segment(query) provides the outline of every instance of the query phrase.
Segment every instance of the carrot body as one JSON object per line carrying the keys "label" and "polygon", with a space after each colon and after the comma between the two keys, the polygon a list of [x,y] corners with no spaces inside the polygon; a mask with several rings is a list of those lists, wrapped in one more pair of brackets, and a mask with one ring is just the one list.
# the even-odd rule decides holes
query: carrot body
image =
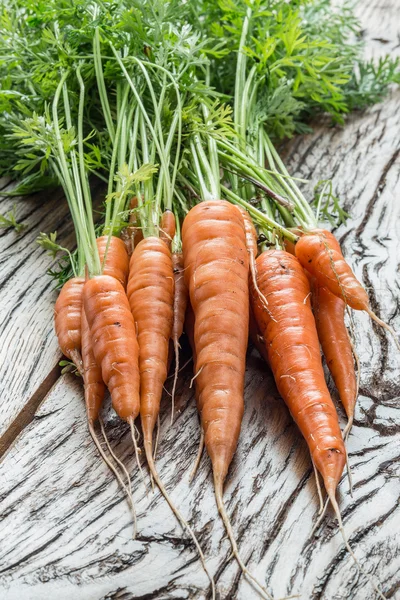
{"label": "carrot body", "polygon": [[82,295],[85,279],[80,277],[74,277],[65,283],[57,299],[54,312],[55,328],[59,346],[64,355],[70,358],[76,365],[79,370],[82,370],[80,353],[81,349],[81,323],[82,301]]}
{"label": "carrot body", "polygon": [[171,249],[172,241],[175,235],[176,228],[175,217],[172,211],[167,209],[162,215],[161,219],[160,232],[160,239],[164,240]]}
{"label": "carrot body", "polygon": [[167,365],[169,341],[171,336],[173,321],[174,281],[171,253],[166,243],[159,238],[149,237],[142,240],[135,249],[131,259],[127,293],[131,310],[137,326],[137,334],[140,351],[139,359],[141,392],[140,397],[140,410],[146,453],[151,452],[152,444],[152,435],[159,411],[164,383],[167,377]]}
{"label": "carrot body", "polygon": [[343,299],[352,309],[369,311],[369,301],[368,296],[361,284],[356,278],[343,256],[339,243],[331,232],[319,229],[303,235],[295,245],[295,254],[302,266],[310,272],[316,279],[319,286],[325,287],[336,296]]}
{"label": "carrot body", "polygon": [[139,385],[138,348],[135,324],[123,286],[115,278],[105,275],[100,275],[92,278],[85,283],[83,294],[84,307],[90,330],[93,351],[96,361],[101,367],[103,381],[109,389],[114,409],[121,418],[128,421],[134,420],[138,414],[140,405],[139,396]]}
{"label": "carrot body", "polygon": [[198,394],[198,405],[205,437],[205,444],[212,463],[216,488],[222,491],[222,485],[237,445],[244,408],[243,396],[245,368],[245,358],[248,336],[249,295],[248,286],[248,275],[249,263],[242,215],[236,207],[224,201],[204,201],[190,210],[183,223],[182,236],[186,282],[190,292],[190,300],[195,319],[194,334],[196,357],[195,371]]}
{"label": "carrot body", "polygon": [[85,396],[85,402],[88,420],[90,422],[95,422],[98,418],[99,413],[104,399],[105,391],[105,386],[102,377],[101,368],[96,361],[93,351],[90,332],[85,312],[86,311],[82,310],[82,322],[81,331],[82,351],[81,349],[83,367],[84,375],[83,373]]}
{"label": "carrot body", "polygon": [[318,336],[310,304],[310,287],[306,276],[298,260],[287,252],[279,250],[263,252],[257,259],[258,286],[268,302],[268,312],[263,305],[258,295],[252,289],[252,304],[258,326],[264,338],[270,364],[279,391],[307,442],[315,466],[322,475],[327,492],[334,495],[345,464],[345,449],[338,421],[338,417],[325,382],[321,360]]}
{"label": "carrot body", "polygon": [[[126,287],[129,270],[129,258],[127,250],[123,240],[115,236],[100,236],[96,241],[101,264],[103,268],[102,273],[104,275],[112,276],[120,282],[123,287]],[[107,250],[106,260],[103,267],[103,263],[106,250]]]}
{"label": "carrot body", "polygon": [[183,332],[184,327],[186,310],[188,302],[189,291],[185,281],[184,272],[184,266],[183,253],[173,253],[172,258],[174,278],[175,287],[174,296],[173,312],[174,316],[173,320],[172,337],[174,344],[178,342]]}
{"label": "carrot body", "polygon": [[354,368],[354,361],[352,349],[347,329],[344,322],[345,304],[342,299],[334,295],[325,287],[319,287],[314,278],[312,285],[312,302],[314,315],[319,339],[327,364],[339,393],[340,398],[349,419],[353,418],[357,392],[357,381]]}

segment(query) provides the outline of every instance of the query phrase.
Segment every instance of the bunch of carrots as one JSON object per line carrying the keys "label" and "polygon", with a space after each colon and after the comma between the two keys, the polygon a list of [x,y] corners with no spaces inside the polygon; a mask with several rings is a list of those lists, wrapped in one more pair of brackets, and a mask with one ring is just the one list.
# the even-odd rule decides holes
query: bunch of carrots
{"label": "bunch of carrots", "polygon": [[[249,335],[274,375],[276,385],[309,447],[320,498],[321,520],[329,501],[336,514],[345,545],[380,597],[385,598],[379,587],[357,562],[345,534],[335,493],[347,461],[346,443],[354,417],[360,373],[356,352],[344,322],[349,309],[365,311],[391,334],[400,349],[395,332],[372,312],[366,292],[351,270],[334,235],[317,224],[322,196],[316,214],[287,171],[270,137],[267,109],[261,103],[267,68],[253,60],[250,50],[252,28],[258,26],[264,11],[245,2],[238,39],[222,50],[217,45],[211,53],[203,34],[180,22],[179,3],[143,5],[143,19],[135,21],[131,11],[110,13],[94,1],[88,9],[90,17],[72,34],[70,12],[65,37],[51,14],[53,30],[49,52],[61,51],[54,81],[46,87],[47,99],[31,93],[32,115],[22,117],[20,104],[10,108],[10,139],[17,147],[19,171],[28,176],[34,166],[63,187],[76,233],[77,250],[69,254],[67,274],[55,306],[55,328],[62,353],[72,362],[82,378],[89,431],[105,463],[112,470],[128,500],[136,528],[136,518],[130,474],[111,448],[100,414],[107,388],[116,414],[129,425],[138,468],[141,443],[150,473],[178,520],[193,539],[215,596],[214,580],[194,532],[170,498],[157,471],[154,440],[163,390],[173,360],[175,364],[171,411],[173,419],[181,337],[185,331],[192,348],[197,406],[201,424],[199,459],[205,445],[212,464],[216,503],[241,570],[260,597],[272,598],[267,589],[247,569],[239,553],[223,497],[223,488],[238,442],[244,410],[245,359]],[[231,101],[224,105],[210,75],[214,64],[219,70],[223,61],[231,61],[227,81],[235,71]],[[349,420],[343,432],[324,378],[321,348]],[[91,200],[90,176],[96,174],[107,184],[105,207],[100,220]],[[333,103],[348,79],[335,75],[336,92],[323,106]],[[280,69],[293,64],[279,56]],[[70,47],[80,33],[83,46]],[[299,57],[305,41],[297,34]],[[320,482],[321,477],[327,496],[325,507]],[[43,235],[40,242],[49,248],[50,240]],[[91,112],[86,109],[88,98],[93,99]],[[142,442],[136,425],[140,419]],[[150,12],[156,21],[148,25]]]}

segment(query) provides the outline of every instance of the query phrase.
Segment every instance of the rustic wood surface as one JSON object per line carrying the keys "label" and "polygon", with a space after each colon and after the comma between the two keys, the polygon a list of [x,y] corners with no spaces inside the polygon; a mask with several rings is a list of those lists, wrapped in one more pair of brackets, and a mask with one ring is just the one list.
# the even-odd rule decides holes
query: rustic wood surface
{"label": "rustic wood surface", "polygon": [[[0,449],[7,450],[0,464],[0,598],[7,600],[126,600],[207,598],[208,584],[191,543],[178,525],[158,492],[147,497],[135,465],[127,426],[120,424],[108,405],[104,411],[107,431],[114,449],[131,470],[140,532],[134,541],[128,506],[109,470],[102,464],[87,432],[80,381],[69,375],[60,377],[56,366],[59,356],[52,329],[53,291],[45,272],[52,259],[33,243],[39,232],[57,229],[64,244],[72,244],[71,229],[59,193],[44,202],[39,196],[17,203],[17,215],[29,226],[18,238],[12,231],[0,231],[1,331],[0,387],[1,391]],[[225,498],[244,560],[255,575],[265,582],[275,598],[297,593],[304,600],[371,600],[377,596],[364,577],[358,573],[344,547],[331,511],[315,538],[309,535],[317,515],[318,504],[308,451],[275,388],[270,374],[255,351],[250,351],[246,379],[246,410],[238,449],[228,477]],[[344,128],[317,127],[314,134],[292,141],[286,155],[294,173],[314,180],[330,176],[353,218],[336,232],[355,271],[368,290],[373,309],[400,332],[398,272],[400,263],[400,204],[396,193],[400,172],[400,93],[397,89],[382,104],[365,113],[351,117]],[[345,477],[340,484],[339,498],[349,539],[365,570],[378,579],[387,598],[400,599],[400,404],[400,359],[392,341],[363,315],[354,314],[356,341],[362,369],[361,388],[354,428],[348,445],[354,480],[354,498],[350,497]],[[254,592],[238,573],[223,528],[217,516],[208,459],[204,456],[196,480],[189,486],[188,475],[196,453],[199,433],[189,365],[182,374],[177,391],[178,415],[173,426],[169,427],[169,396],[164,394],[158,468],[174,500],[193,526],[208,557],[221,598],[245,600],[255,598]],[[400,52],[400,29],[397,0],[376,0],[360,6],[369,53]],[[31,413],[43,400],[33,418]],[[342,425],[346,422],[339,406]]]}

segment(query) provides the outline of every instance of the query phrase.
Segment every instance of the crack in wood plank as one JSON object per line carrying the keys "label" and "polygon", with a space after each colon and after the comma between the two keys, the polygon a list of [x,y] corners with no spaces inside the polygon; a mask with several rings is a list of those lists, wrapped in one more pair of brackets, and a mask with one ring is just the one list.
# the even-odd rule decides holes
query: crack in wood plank
{"label": "crack in wood plank", "polygon": [[38,387],[0,438],[0,460],[14,443],[16,439],[33,420],[36,412],[61,375],[61,371],[59,365],[59,359]]}

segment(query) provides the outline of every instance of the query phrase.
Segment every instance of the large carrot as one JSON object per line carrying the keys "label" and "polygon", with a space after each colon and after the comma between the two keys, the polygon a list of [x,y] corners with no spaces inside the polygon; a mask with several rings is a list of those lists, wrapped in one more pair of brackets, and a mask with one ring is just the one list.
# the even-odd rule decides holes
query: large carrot
{"label": "large carrot", "polygon": [[265,597],[270,597],[261,584],[249,573],[240,556],[223,500],[223,485],[238,442],[244,407],[244,388],[245,360],[248,338],[249,292],[248,284],[249,274],[249,260],[243,216],[237,208],[227,201],[204,201],[190,210],[183,223],[182,238],[186,281],[190,292],[190,300],[194,315],[194,339],[196,359],[195,370],[199,409],[206,447],[212,463],[217,505],[231,542],[233,552],[244,575],[257,587],[257,591]]}
{"label": "large carrot", "polygon": [[323,229],[316,229],[300,237],[295,246],[295,253],[302,266],[310,272],[317,280],[319,286],[328,288],[333,294],[340,298],[353,309],[367,312],[372,319],[391,333],[399,350],[400,345],[393,329],[379,318],[371,309],[367,293],[357,279],[344,258],[339,244],[333,234]]}
{"label": "large carrot", "polygon": [[346,432],[350,430],[353,420],[357,394],[357,379],[355,374],[353,353],[352,346],[347,329],[344,322],[345,304],[343,300],[330,292],[326,287],[320,287],[314,278],[311,285],[312,293],[312,305],[319,339],[329,369],[333,378],[348,419],[348,423],[346,427]]}
{"label": "large carrot", "polygon": [[347,549],[363,574],[367,577],[381,598],[385,598],[379,588],[361,566],[349,544],[345,533],[339,508],[336,498],[336,491],[346,460],[346,454],[336,412],[324,379],[316,327],[310,304],[310,289],[308,280],[300,263],[293,255],[281,250],[273,250],[262,253],[257,259],[258,285],[268,302],[268,312],[252,289],[252,303],[257,322],[264,338],[270,364],[279,391],[307,442],[314,465],[321,473],[328,496],[337,517],[340,531]]}
{"label": "large carrot", "polygon": [[207,568],[202,550],[193,531],[171,500],[156,470],[153,455],[153,433],[159,412],[164,383],[167,377],[167,368],[169,341],[172,333],[173,320],[174,278],[171,252],[165,241],[153,236],[143,238],[136,247],[131,258],[127,293],[131,310],[136,323],[139,349],[140,383],[140,412],[146,458],[151,474],[174,514],[191,536],[199,553],[205,571],[210,580],[214,598],[215,594],[214,581]]}
{"label": "large carrot", "polygon": [[152,453],[152,437],[159,410],[164,384],[167,377],[167,364],[169,340],[172,332],[173,318],[174,281],[171,253],[166,243],[158,237],[147,237],[138,244],[131,258],[127,294],[131,310],[136,323],[138,342],[140,350],[139,358],[141,391],[140,396],[140,410],[146,456]]}
{"label": "large carrot", "polygon": [[306,276],[298,260],[289,253],[279,250],[263,252],[257,259],[258,284],[261,291],[268,301],[268,312],[261,304],[256,293],[252,292],[252,304],[257,323],[265,342],[270,365],[279,391],[286,403],[308,444],[313,462],[321,474],[329,497],[333,498],[345,464],[345,450],[335,408],[326,385],[320,356],[319,341],[310,303],[310,287]]}
{"label": "large carrot", "polygon": [[55,329],[58,340],[59,346],[64,355],[68,357],[73,361],[81,375],[83,375],[82,361],[81,356],[81,322],[82,300],[82,293],[85,281],[84,277],[74,277],[65,283],[56,301],[54,311]]}

